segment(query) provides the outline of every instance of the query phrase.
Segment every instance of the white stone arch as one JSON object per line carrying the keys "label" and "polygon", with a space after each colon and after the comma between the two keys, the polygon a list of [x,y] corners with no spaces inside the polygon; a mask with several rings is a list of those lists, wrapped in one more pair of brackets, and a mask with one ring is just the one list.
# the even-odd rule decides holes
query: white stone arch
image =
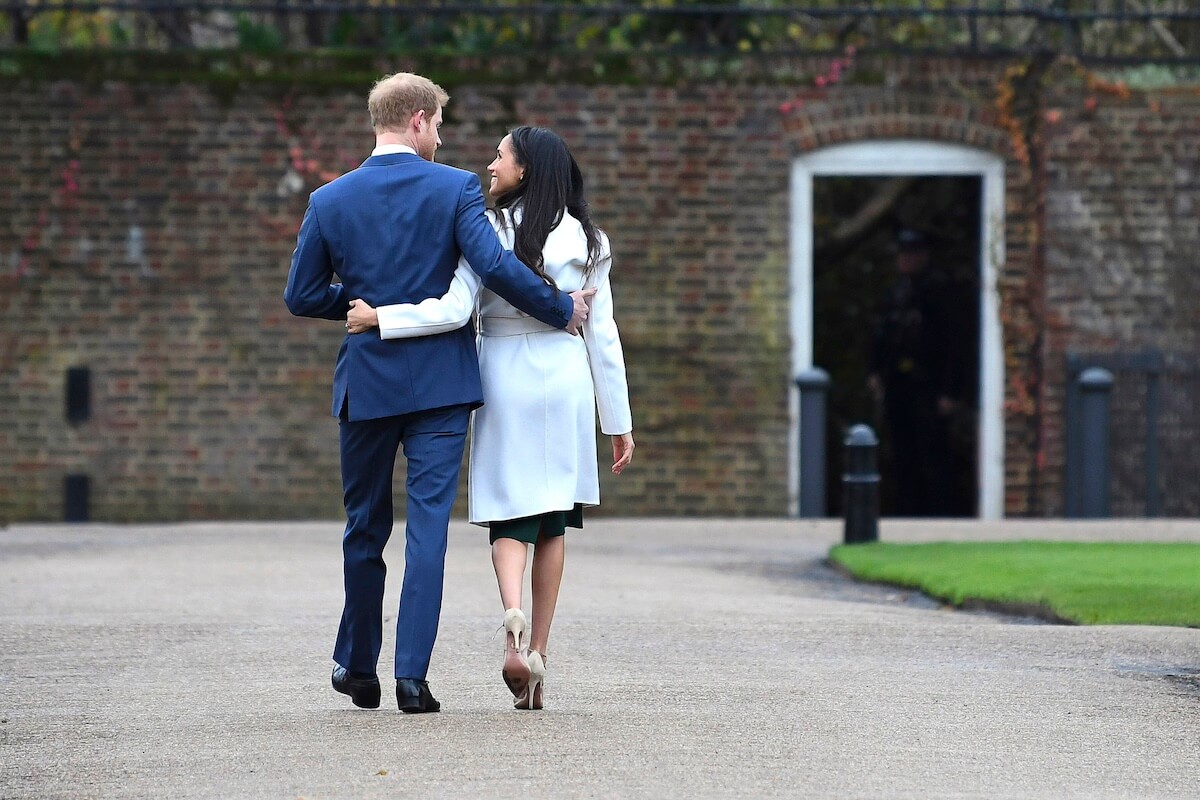
{"label": "white stone arch", "polygon": [[[791,174],[790,269],[790,329],[792,345],[791,377],[812,366],[813,340],[813,305],[812,254],[813,178],[819,176],[934,175],[974,175],[982,178],[980,309],[980,378],[978,456],[978,517],[985,519],[1001,519],[1004,507],[1004,428],[1003,405],[1004,363],[997,280],[1004,261],[1005,199],[1005,170],[1003,158],[992,153],[960,145],[922,140],[869,140],[826,147],[795,158]],[[799,392],[790,379],[789,506],[792,514],[798,513],[799,464]]]}

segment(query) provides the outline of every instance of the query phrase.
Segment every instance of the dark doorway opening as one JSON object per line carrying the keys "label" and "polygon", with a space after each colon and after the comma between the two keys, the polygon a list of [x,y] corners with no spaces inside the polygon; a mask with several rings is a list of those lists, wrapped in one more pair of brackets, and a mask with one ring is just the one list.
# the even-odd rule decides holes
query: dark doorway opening
{"label": "dark doorway opening", "polygon": [[813,363],[827,370],[833,380],[828,403],[827,509],[836,516],[842,513],[843,440],[850,425],[866,422],[880,437],[881,513],[885,516],[976,516],[978,504],[978,461],[981,201],[982,179],[976,176],[913,175],[909,176],[817,177],[813,185]]}

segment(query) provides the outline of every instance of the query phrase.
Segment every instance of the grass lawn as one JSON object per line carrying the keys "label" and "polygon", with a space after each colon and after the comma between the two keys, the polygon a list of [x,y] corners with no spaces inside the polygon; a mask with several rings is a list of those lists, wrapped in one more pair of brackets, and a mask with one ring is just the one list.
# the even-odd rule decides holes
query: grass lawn
{"label": "grass lawn", "polygon": [[1084,543],[1021,541],[1017,542],[967,542],[912,544],[876,543],[834,547],[829,558],[860,579],[917,588],[927,594],[958,606],[970,600],[1048,608],[1061,618],[1085,624],[1144,624],[1200,627],[1200,543]]}

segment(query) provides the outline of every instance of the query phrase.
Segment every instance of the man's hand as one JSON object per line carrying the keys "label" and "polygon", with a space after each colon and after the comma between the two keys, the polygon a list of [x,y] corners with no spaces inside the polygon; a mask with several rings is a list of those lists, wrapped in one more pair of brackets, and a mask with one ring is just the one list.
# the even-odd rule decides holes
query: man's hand
{"label": "man's hand", "polygon": [[347,332],[353,334],[362,333],[378,326],[378,318],[376,310],[361,299],[350,300],[350,307],[345,325]]}
{"label": "man's hand", "polygon": [[598,291],[595,287],[591,289],[581,290],[569,293],[575,305],[572,316],[565,330],[572,335],[578,335],[578,331],[581,324],[587,319],[590,308],[589,302],[594,294]]}

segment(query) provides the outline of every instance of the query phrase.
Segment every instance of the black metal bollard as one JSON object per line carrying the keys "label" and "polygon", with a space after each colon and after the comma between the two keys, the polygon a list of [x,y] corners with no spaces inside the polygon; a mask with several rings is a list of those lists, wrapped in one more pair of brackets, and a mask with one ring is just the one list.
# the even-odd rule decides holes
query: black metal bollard
{"label": "black metal bollard", "polygon": [[846,470],[843,476],[845,520],[843,541],[847,544],[878,541],[879,495],[880,476],[877,465],[878,440],[873,430],[865,424],[858,424],[850,429],[844,441]]}
{"label": "black metal bollard", "polygon": [[1110,402],[1114,381],[1112,373],[1102,368],[1093,367],[1086,370],[1079,376],[1078,383],[1081,393],[1082,440],[1081,445],[1081,516],[1085,518],[1103,518],[1109,516],[1109,450]]}
{"label": "black metal bollard", "polygon": [[[66,371],[65,390],[65,417],[70,425],[79,425],[87,421],[91,415],[91,391],[90,370],[86,367],[71,367]],[[88,522],[90,517],[90,477],[82,472],[65,475],[63,487],[63,519],[68,522]]]}
{"label": "black metal bollard", "polygon": [[820,368],[814,367],[800,373],[794,380],[800,392],[799,407],[800,418],[799,433],[799,516],[803,518],[822,518],[826,515],[825,492],[825,463],[826,445],[825,428],[827,396],[831,383],[828,373]]}
{"label": "black metal bollard", "polygon": [[90,479],[86,474],[66,474],[64,481],[64,522],[88,522],[90,518]]}

